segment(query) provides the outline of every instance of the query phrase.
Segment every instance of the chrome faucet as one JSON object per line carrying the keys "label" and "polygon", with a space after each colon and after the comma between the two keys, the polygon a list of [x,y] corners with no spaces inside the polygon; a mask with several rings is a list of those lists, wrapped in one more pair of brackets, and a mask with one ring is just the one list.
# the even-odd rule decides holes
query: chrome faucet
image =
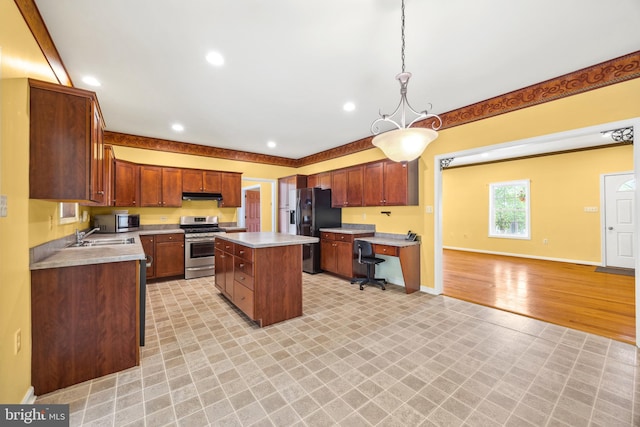
{"label": "chrome faucet", "polygon": [[76,244],[80,246],[83,242],[84,238],[95,232],[101,230],[99,229],[101,228],[97,227],[87,232],[80,232],[77,228],[75,232],[76,240]]}

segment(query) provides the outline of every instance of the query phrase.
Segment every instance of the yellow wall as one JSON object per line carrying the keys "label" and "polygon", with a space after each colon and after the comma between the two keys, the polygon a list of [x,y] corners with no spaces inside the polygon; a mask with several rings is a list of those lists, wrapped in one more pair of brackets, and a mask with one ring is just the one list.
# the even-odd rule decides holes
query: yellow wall
{"label": "yellow wall", "polygon": [[[601,262],[600,187],[601,174],[633,170],[633,147],[628,145],[587,151],[451,169],[443,170],[443,246],[458,248],[591,263]],[[531,240],[496,238],[488,238],[489,212],[489,183],[530,179]],[[585,212],[584,207],[599,207],[598,212]],[[542,241],[547,238],[547,245]]]}
{"label": "yellow wall", "polygon": [[[434,205],[434,185],[433,156],[479,147],[514,141],[633,118],[640,117],[640,78],[613,85],[502,115],[445,130],[440,133],[440,137],[429,146],[421,158],[427,159],[426,171],[421,182],[424,199],[424,206]],[[434,241],[433,236],[434,214],[423,214],[425,235],[422,246],[422,286],[434,287]]]}
{"label": "yellow wall", "polygon": [[[54,82],[53,75],[17,8],[12,0],[0,0],[0,96],[1,100],[0,121],[0,194],[7,196],[8,208],[8,217],[0,217],[0,403],[19,403],[26,397],[31,383],[30,361],[31,356],[30,287],[29,258],[31,205],[28,198],[28,168],[29,164],[28,125],[28,94],[26,76]],[[14,334],[19,328],[22,336],[22,350],[14,355]],[[55,210],[56,204],[49,202],[42,204],[43,210]],[[43,239],[50,239],[49,232],[43,232]]]}
{"label": "yellow wall", "polygon": [[[2,100],[0,142],[0,194],[8,196],[8,216],[0,219],[0,403],[17,403],[23,400],[31,383],[30,366],[31,347],[30,338],[30,276],[28,266],[28,248],[70,234],[76,228],[87,228],[89,223],[62,225],[57,224],[57,203],[28,199],[28,145],[27,88],[25,77],[54,81],[53,75],[12,0],[0,0],[1,96]],[[422,236],[421,272],[423,286],[433,287],[434,256],[433,249],[433,214],[425,214],[425,207],[434,205],[434,182],[433,159],[435,155],[542,135],[640,116],[640,78],[559,100],[442,131],[439,138],[430,145],[420,160],[420,201],[417,207],[379,208],[349,208],[343,210],[343,222],[376,224],[377,231],[403,233],[410,229]],[[379,159],[383,155],[376,149],[297,169],[245,163],[241,162],[116,147],[116,157],[141,163],[243,172],[244,178],[274,179],[295,174],[309,174]],[[168,224],[177,222],[178,211],[155,208],[144,212],[143,221],[155,222],[166,215]],[[19,327],[22,331],[22,351],[17,355],[13,355],[13,334]],[[184,213],[197,213],[210,208],[187,205]],[[235,220],[235,212],[222,211],[222,221]],[[391,210],[391,217],[380,214],[380,210]]]}

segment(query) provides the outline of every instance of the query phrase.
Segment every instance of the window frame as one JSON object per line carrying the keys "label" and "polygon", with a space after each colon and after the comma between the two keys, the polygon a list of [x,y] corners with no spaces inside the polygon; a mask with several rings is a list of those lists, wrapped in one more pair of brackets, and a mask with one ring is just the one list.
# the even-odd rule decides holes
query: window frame
{"label": "window frame", "polygon": [[[531,216],[530,201],[531,197],[530,184],[530,179],[524,179],[520,180],[517,180],[489,183],[489,212],[488,237],[493,238],[500,238],[522,240],[531,240]],[[496,213],[495,204],[495,189],[502,187],[507,187],[510,186],[525,186],[525,210],[524,208],[525,216],[526,235],[517,234],[495,233],[495,217]]]}

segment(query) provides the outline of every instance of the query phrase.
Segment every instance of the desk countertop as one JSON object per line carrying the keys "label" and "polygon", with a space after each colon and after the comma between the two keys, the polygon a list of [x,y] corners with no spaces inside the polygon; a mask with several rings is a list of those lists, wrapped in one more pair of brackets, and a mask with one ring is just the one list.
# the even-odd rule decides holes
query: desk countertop
{"label": "desk countertop", "polygon": [[418,245],[421,243],[417,241],[408,241],[403,239],[397,238],[379,237],[373,236],[375,237],[361,237],[357,239],[367,241],[373,244],[377,244],[398,247],[406,247]]}
{"label": "desk countertop", "polygon": [[372,230],[363,229],[343,228],[320,228],[319,231],[322,232],[329,232],[333,233],[350,234],[354,235],[357,234],[370,234],[375,232]]}

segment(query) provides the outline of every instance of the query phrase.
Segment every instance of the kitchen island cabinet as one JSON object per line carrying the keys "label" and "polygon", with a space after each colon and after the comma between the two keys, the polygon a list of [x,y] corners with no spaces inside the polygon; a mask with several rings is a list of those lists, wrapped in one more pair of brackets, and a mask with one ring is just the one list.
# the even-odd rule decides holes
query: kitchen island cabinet
{"label": "kitchen island cabinet", "polygon": [[318,242],[318,238],[268,232],[240,232],[216,237],[216,286],[222,294],[251,319],[257,322],[262,327],[303,315],[302,314],[302,244]]}
{"label": "kitchen island cabinet", "polygon": [[31,275],[32,357],[32,382],[36,396],[78,383],[133,367],[139,364],[139,335],[140,315],[139,310],[140,288],[139,261],[116,262],[32,270]]}

